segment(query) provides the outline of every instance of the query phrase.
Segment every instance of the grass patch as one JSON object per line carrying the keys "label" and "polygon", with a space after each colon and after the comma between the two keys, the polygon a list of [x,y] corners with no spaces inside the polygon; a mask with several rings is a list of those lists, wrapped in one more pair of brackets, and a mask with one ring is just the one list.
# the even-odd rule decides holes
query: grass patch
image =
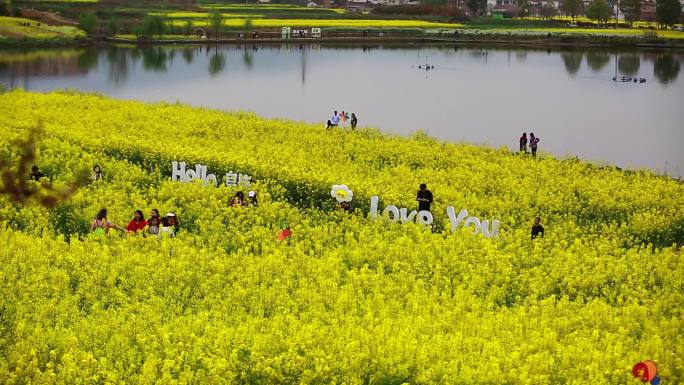
{"label": "grass patch", "polygon": [[24,42],[69,42],[78,40],[86,37],[85,32],[75,27],[65,26],[51,26],[30,19],[0,16],[0,43],[4,43],[8,44]]}

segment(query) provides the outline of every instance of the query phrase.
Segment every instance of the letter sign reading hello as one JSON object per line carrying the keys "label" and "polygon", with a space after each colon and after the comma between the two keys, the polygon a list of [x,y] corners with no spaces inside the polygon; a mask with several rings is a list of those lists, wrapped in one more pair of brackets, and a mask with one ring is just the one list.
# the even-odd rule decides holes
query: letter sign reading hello
{"label": "letter sign reading hello", "polygon": [[[196,164],[194,169],[186,169],[186,163],[173,161],[172,164],[172,181],[189,182],[196,180],[202,180],[205,186],[207,186],[211,180],[214,186],[218,186],[218,180],[215,174],[207,174],[208,170],[207,165]],[[247,175],[234,173],[232,170],[225,174],[225,182],[226,186],[237,186],[250,187],[252,178]]]}
{"label": "letter sign reading hello", "polygon": [[[474,234],[480,233],[489,238],[498,236],[501,222],[496,219],[492,221],[490,230],[488,220],[484,220],[480,221],[477,217],[469,216],[467,210],[462,209],[457,216],[452,205],[447,208],[447,214],[450,220],[452,233],[456,231],[461,223],[466,227],[472,226],[474,230]],[[393,205],[389,205],[382,211],[382,216],[387,218],[395,222],[399,221],[405,223],[414,221],[419,224],[429,225],[433,223],[434,219],[432,215],[429,211],[416,211],[414,210],[409,213],[405,207],[400,209]],[[369,217],[374,218],[378,218],[378,208],[379,198],[372,195],[371,200]]]}

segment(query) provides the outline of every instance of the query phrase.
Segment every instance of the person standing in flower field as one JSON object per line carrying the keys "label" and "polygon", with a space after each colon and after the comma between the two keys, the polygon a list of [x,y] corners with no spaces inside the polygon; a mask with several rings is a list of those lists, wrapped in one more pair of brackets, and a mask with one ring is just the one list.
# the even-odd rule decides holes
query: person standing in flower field
{"label": "person standing in flower field", "polygon": [[91,231],[98,235],[104,235],[109,233],[109,229],[112,228],[123,232],[127,230],[111,222],[107,218],[107,212],[106,208],[102,208],[98,213],[96,217],[93,221],[91,225]]}
{"label": "person standing in flower field", "polygon": [[45,174],[41,172],[38,166],[34,165],[33,165],[31,169],[30,179],[36,181],[40,181],[41,178],[45,177]]}
{"label": "person standing in flower field", "polygon": [[348,213],[352,212],[352,208],[351,203],[347,201],[344,201],[339,203],[339,208],[343,211]]}
{"label": "person standing in flower field", "polygon": [[258,207],[258,202],[257,195],[255,191],[249,191],[248,194],[248,204],[253,207]]}
{"label": "person standing in flower field", "polygon": [[519,142],[520,150],[518,150],[522,153],[527,153],[527,142],[528,144],[527,135],[525,131],[521,137],[520,136]]}
{"label": "person standing in flower field", "polygon": [[245,200],[244,194],[242,191],[238,191],[232,199],[231,198],[230,205],[233,207],[240,206],[245,207],[247,206],[247,202]]}
{"label": "person standing in flower field", "polygon": [[277,240],[280,241],[289,241],[289,239],[292,235],[292,232],[288,224],[281,224],[281,229],[278,233],[277,236]]}
{"label": "person standing in flower field", "polygon": [[161,227],[162,232],[168,233],[170,237],[175,237],[178,233],[180,225],[177,217],[174,212],[168,212],[162,220],[162,229]]}
{"label": "person standing in flower field", "polygon": [[356,117],[355,113],[352,113],[351,116],[351,127],[353,131],[356,127],[358,123],[357,117]]}
{"label": "person standing in flower field", "polygon": [[331,118],[331,126],[333,127],[337,127],[339,124],[340,118],[337,111],[335,110],[332,117]]}
{"label": "person standing in flower field", "polygon": [[144,218],[143,212],[140,210],[136,210],[134,214],[134,218],[130,221],[127,227],[128,232],[132,232],[135,233],[139,232],[143,232],[148,223]]}
{"label": "person standing in flower field", "polygon": [[159,233],[162,222],[159,212],[157,209],[152,209],[150,217],[148,221],[147,220],[149,234],[154,235],[158,235]]}
{"label": "person standing in flower field", "polygon": [[540,139],[537,137],[535,137],[534,133],[531,133],[530,136],[530,147],[532,155],[532,156],[536,157],[537,149],[537,145]]}
{"label": "person standing in flower field", "polygon": [[535,220],[534,224],[531,231],[531,239],[533,239],[537,238],[540,234],[542,239],[544,236],[544,232],[545,232],[544,228],[540,223],[540,217],[536,217]]}
{"label": "person standing in flower field", "polygon": [[427,189],[427,184],[423,183],[419,185],[419,190],[417,193],[417,197],[416,199],[419,203],[419,211],[430,211],[430,207],[433,200],[433,195],[431,191]]}
{"label": "person standing in flower field", "polygon": [[91,179],[94,181],[102,181],[103,179],[103,174],[100,166],[99,165],[96,165],[93,167],[93,171],[91,175]]}

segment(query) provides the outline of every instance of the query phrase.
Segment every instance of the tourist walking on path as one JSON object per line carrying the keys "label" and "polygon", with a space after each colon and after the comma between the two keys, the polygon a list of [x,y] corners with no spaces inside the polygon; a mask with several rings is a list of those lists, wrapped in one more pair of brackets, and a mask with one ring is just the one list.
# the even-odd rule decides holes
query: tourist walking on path
{"label": "tourist walking on path", "polygon": [[530,145],[532,156],[536,157],[537,149],[537,145],[540,139],[537,137],[532,133],[530,135]]}
{"label": "tourist walking on path", "polygon": [[534,224],[531,231],[531,239],[535,239],[537,236],[541,235],[541,238],[545,237],[544,236],[544,232],[545,232],[544,228],[540,223],[540,217],[536,217],[535,220]]}
{"label": "tourist walking on path", "polygon": [[430,211],[430,206],[433,201],[433,195],[431,191],[427,189],[427,184],[423,183],[419,185],[420,189],[417,193],[417,197],[416,199],[419,203],[419,211]]}
{"label": "tourist walking on path", "polygon": [[527,134],[525,133],[523,133],[519,140],[520,152],[523,153],[527,153],[527,142],[528,144]]}
{"label": "tourist walking on path", "polygon": [[125,231],[125,229],[118,225],[114,224],[107,219],[107,210],[103,207],[98,213],[96,217],[93,221],[91,225],[91,231],[98,235],[103,235],[108,234],[110,227],[120,231]]}
{"label": "tourist walking on path", "polygon": [[356,116],[353,112],[351,115],[351,128],[354,129],[355,129],[358,123],[358,121]]}

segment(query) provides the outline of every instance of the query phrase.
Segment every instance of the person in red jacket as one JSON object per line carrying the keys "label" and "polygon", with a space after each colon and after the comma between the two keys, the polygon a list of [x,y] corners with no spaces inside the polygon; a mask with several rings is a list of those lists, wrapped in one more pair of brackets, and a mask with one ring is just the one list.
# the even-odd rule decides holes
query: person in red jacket
{"label": "person in red jacket", "polygon": [[143,214],[141,210],[136,210],[134,216],[134,217],[129,223],[127,227],[128,232],[130,232],[137,233],[138,231],[142,232],[145,228],[147,225],[147,223],[144,218]]}
{"label": "person in red jacket", "polygon": [[292,232],[289,226],[289,225],[283,223],[282,225],[281,223],[281,229],[282,230],[278,231],[277,238],[277,240],[282,241],[289,241],[289,237],[290,239],[292,235]]}

